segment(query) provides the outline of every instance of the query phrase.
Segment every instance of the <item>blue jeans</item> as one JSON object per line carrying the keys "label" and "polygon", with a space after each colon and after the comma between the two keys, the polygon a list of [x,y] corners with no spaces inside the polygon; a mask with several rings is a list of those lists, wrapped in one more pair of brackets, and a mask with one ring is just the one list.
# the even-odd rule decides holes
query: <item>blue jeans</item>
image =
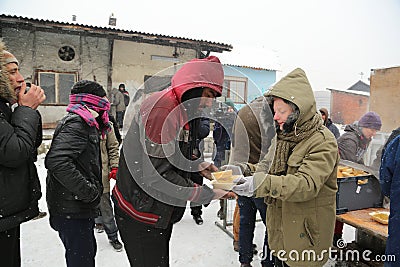
{"label": "blue jeans", "polygon": [[112,206],[110,198],[110,193],[108,192],[102,194],[100,202],[100,206],[101,216],[95,218],[95,223],[99,223],[103,224],[104,228],[109,240],[113,241],[117,239],[118,239],[118,229],[116,224]]}
{"label": "blue jeans", "polygon": [[50,213],[50,225],[54,230],[58,232],[60,238],[64,245],[66,261],[68,267],[95,267],[95,258],[97,250],[97,245],[93,230],[94,226],[94,218],[89,218],[79,219],[55,216]]}
{"label": "blue jeans", "polygon": [[[254,198],[250,197],[238,196],[238,201],[240,213],[240,219],[239,242],[239,259],[240,263],[250,263],[253,259],[253,241],[257,210],[258,210],[265,226],[266,224],[266,212],[267,206],[264,202],[264,198]],[[268,237],[266,229],[265,234],[263,250],[263,254],[264,256],[261,262],[263,266],[274,266],[273,260],[270,259],[270,250],[268,244]]]}

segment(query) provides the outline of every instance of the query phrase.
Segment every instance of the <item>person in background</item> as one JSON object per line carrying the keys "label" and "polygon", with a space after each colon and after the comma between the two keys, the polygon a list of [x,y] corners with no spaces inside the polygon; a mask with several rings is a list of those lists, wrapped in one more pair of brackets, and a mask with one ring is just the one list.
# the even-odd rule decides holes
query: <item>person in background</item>
{"label": "person in background", "polygon": [[[237,115],[235,107],[233,102],[229,99],[227,99],[222,107],[218,109],[215,113],[216,120],[214,123],[213,133],[214,147],[214,152],[213,161],[216,167],[220,167],[227,163],[226,155],[226,151],[230,150],[233,125]],[[227,216],[224,213],[224,200],[220,200],[220,208],[216,215],[222,220]],[[235,208],[235,212],[234,221],[239,222],[239,217],[238,208]],[[237,237],[239,236],[235,234],[237,231],[234,231],[234,236]],[[236,237],[234,241],[238,241]],[[235,227],[234,225],[234,229],[239,229]]]}
{"label": "person in background", "polygon": [[[344,160],[347,160],[364,165],[364,156],[372,139],[381,128],[382,125],[380,117],[377,113],[373,112],[367,112],[357,121],[352,124],[346,125],[344,130],[344,134],[338,138],[338,146],[340,158]],[[333,245],[336,246],[337,242],[342,239],[343,231],[343,222],[336,221],[333,241]]]}
{"label": "person in background", "polygon": [[341,159],[347,160],[364,165],[364,161],[363,157],[372,139],[381,128],[382,124],[380,117],[377,113],[371,111],[366,113],[357,121],[352,124],[346,125],[344,129],[345,133],[339,137],[338,142],[339,153]]}
{"label": "person in background", "polygon": [[98,208],[103,191],[102,178],[100,145],[100,135],[104,137],[112,128],[109,123],[108,114],[110,104],[106,97],[106,93],[103,87],[95,81],[82,80],[74,84],[71,91],[67,113],[58,124],[55,130],[50,148],[45,159],[45,166],[48,171],[46,185],[46,197],[50,218],[50,225],[58,234],[65,248],[65,259],[68,267],[83,266],[94,267],[97,248],[94,232],[94,218],[100,214]]}
{"label": "person in background", "polygon": [[226,101],[224,107],[217,110],[216,114],[217,120],[214,125],[213,133],[213,137],[216,151],[213,160],[215,165],[220,168],[225,161],[225,151],[230,150],[231,140],[232,131],[234,122],[236,118],[236,111],[232,101]]}
{"label": "person in background", "polygon": [[41,116],[37,109],[40,104],[46,99],[43,89],[39,86],[32,84],[28,92],[24,79],[19,70],[19,63],[15,56],[6,50],[4,43],[0,42],[0,125],[0,197],[0,261],[2,266],[16,267],[21,265],[20,236],[20,224],[30,220],[39,215],[38,201],[42,196],[40,183],[35,162],[37,158],[37,149],[42,142],[42,129]]}
{"label": "person in background", "polygon": [[123,119],[126,108],[124,100],[124,95],[119,89],[115,88],[113,88],[111,92],[111,105],[110,112],[112,116],[116,119],[118,123],[117,125],[121,130],[123,123]]}
{"label": "person in background", "polygon": [[[234,186],[232,190],[239,195],[246,196],[264,197],[267,204],[267,215],[266,222],[268,234],[268,243],[275,259],[275,266],[323,266],[328,259],[330,253],[323,253],[329,250],[332,242],[334,225],[336,215],[337,169],[339,160],[337,144],[335,137],[323,124],[322,118],[317,111],[313,91],[304,71],[298,68],[284,77],[265,93],[268,105],[266,107],[271,109],[277,130],[276,145],[272,145],[265,156],[258,164],[244,163],[236,164],[242,171],[245,177],[237,180],[239,184]],[[319,256],[318,260],[312,257],[290,257],[295,250],[300,256],[306,251]],[[272,117],[262,113],[263,118]],[[262,112],[268,112],[267,108]]]}
{"label": "person in background", "polygon": [[[261,119],[260,115],[265,101],[265,97],[261,96],[239,110],[238,115],[233,128],[234,136],[232,143],[229,164],[248,162],[252,164],[258,163],[264,156],[267,149],[268,149],[275,134],[275,130],[272,124],[265,127],[261,127]],[[253,242],[257,211],[258,211],[265,226],[266,224],[266,214],[267,206],[263,198],[247,197],[238,195],[239,219],[239,236],[238,240],[239,248],[239,259],[241,266],[246,267],[250,266],[253,259],[253,255],[254,247]],[[270,251],[268,243],[268,238],[267,231],[265,228],[265,234],[263,248],[263,255],[270,255]],[[268,256],[261,261],[261,265],[265,267],[275,266],[273,260]],[[261,147],[263,142],[264,148]]]}
{"label": "person in background", "polygon": [[110,243],[116,251],[121,251],[123,246],[118,239],[118,229],[115,220],[112,204],[110,198],[110,179],[116,179],[116,174],[118,170],[119,154],[119,143],[116,137],[113,126],[110,131],[104,136],[101,136],[100,141],[100,148],[102,163],[102,177],[103,193],[101,197],[100,204],[99,209],[100,207],[101,216],[95,218],[95,228],[99,230],[100,229],[104,229],[106,233]]}
{"label": "person in background", "polygon": [[124,102],[123,100],[124,105],[123,112],[122,110],[120,114],[119,117],[117,112],[117,120],[119,124],[120,129],[124,128],[123,127],[123,123],[126,109],[130,102],[130,98],[129,93],[126,89],[125,86],[125,84],[121,83],[118,90],[122,93]]}
{"label": "person in background", "polygon": [[383,155],[380,170],[380,181],[382,193],[390,199],[390,212],[388,228],[388,237],[386,243],[386,251],[385,249],[386,259],[395,259],[395,261],[385,261],[385,267],[393,267],[400,266],[400,215],[400,136],[397,136],[388,143]]}
{"label": "person in background", "polygon": [[322,108],[318,111],[320,111],[322,118],[324,122],[324,124],[334,135],[337,140],[340,136],[340,133],[338,128],[334,125],[332,121],[329,117],[329,113],[327,109],[326,108]]}
{"label": "person in background", "polygon": [[[191,132],[194,134],[193,139],[196,140],[195,148],[193,154],[193,158],[202,158],[204,161],[204,158],[200,144],[202,140],[208,136],[210,132],[210,122],[208,118],[200,118],[195,122],[200,124],[195,126],[199,131]],[[203,218],[201,217],[202,213],[202,205],[191,202],[190,204],[191,210],[191,214],[196,224],[201,225],[203,224]],[[203,185],[203,177],[198,173],[191,173],[191,180],[195,183],[199,185]]]}
{"label": "person in background", "polygon": [[180,221],[185,211],[188,201],[200,204],[208,204],[214,199],[234,196],[234,194],[220,189],[211,189],[205,185],[201,186],[191,181],[191,174],[198,172],[201,176],[211,179],[211,171],[218,171],[215,166],[200,159],[193,158],[193,151],[197,140],[193,137],[196,130],[197,121],[201,118],[204,108],[211,106],[215,98],[221,95],[224,76],[222,66],[218,58],[213,56],[202,59],[194,59],[184,64],[175,74],[172,78],[170,87],[152,94],[145,99],[137,110],[128,130],[122,146],[116,182],[112,195],[117,223],[130,265],[140,267],[169,266],[169,244],[174,224]]}
{"label": "person in background", "polygon": [[116,117],[113,117],[110,113],[109,111],[109,120],[113,127],[114,133],[117,140],[120,146],[122,143],[122,138],[121,134],[119,130],[118,124],[115,118]]}

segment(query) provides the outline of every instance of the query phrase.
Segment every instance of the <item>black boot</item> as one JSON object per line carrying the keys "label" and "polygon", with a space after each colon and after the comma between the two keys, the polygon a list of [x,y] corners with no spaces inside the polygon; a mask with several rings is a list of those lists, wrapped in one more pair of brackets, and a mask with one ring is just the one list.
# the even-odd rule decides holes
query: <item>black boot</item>
{"label": "black boot", "polygon": [[335,233],[333,237],[333,247],[337,247],[337,242],[338,244],[339,240],[342,240],[342,234],[340,233]]}
{"label": "black boot", "polygon": [[202,215],[193,215],[193,218],[196,223],[196,224],[201,225],[203,224],[203,220],[201,216]]}

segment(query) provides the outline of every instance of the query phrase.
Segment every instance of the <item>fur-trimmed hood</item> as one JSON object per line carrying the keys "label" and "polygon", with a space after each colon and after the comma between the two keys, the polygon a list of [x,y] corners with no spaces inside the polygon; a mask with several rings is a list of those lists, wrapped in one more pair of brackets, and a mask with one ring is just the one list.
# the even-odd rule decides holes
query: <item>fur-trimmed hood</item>
{"label": "fur-trimmed hood", "polygon": [[0,40],[0,65],[1,69],[0,76],[0,98],[6,100],[6,102],[11,102],[11,100],[16,100],[16,96],[14,91],[11,88],[5,65],[4,51],[6,50],[5,44]]}
{"label": "fur-trimmed hood", "polygon": [[272,96],[281,98],[289,101],[293,103],[298,107],[300,112],[299,117],[297,120],[297,126],[300,126],[304,123],[310,120],[317,113],[316,104],[312,89],[310,84],[305,73],[302,69],[298,68],[290,73],[284,77],[278,82],[268,91],[263,95],[267,97]]}

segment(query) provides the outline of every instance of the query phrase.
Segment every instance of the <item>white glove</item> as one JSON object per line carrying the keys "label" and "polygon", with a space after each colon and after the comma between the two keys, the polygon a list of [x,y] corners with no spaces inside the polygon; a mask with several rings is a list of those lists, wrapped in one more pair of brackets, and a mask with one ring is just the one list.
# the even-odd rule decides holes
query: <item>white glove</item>
{"label": "white glove", "polygon": [[220,167],[220,170],[224,171],[228,170],[232,170],[232,175],[243,175],[240,167],[235,165],[225,165]]}
{"label": "white glove", "polygon": [[242,177],[235,179],[240,184],[233,186],[232,191],[241,196],[251,197],[254,195],[254,191],[253,176],[249,176],[245,177]]}
{"label": "white glove", "polygon": [[242,184],[246,182],[247,181],[247,177],[245,177],[242,175],[239,177],[234,179],[232,182],[238,184]]}

